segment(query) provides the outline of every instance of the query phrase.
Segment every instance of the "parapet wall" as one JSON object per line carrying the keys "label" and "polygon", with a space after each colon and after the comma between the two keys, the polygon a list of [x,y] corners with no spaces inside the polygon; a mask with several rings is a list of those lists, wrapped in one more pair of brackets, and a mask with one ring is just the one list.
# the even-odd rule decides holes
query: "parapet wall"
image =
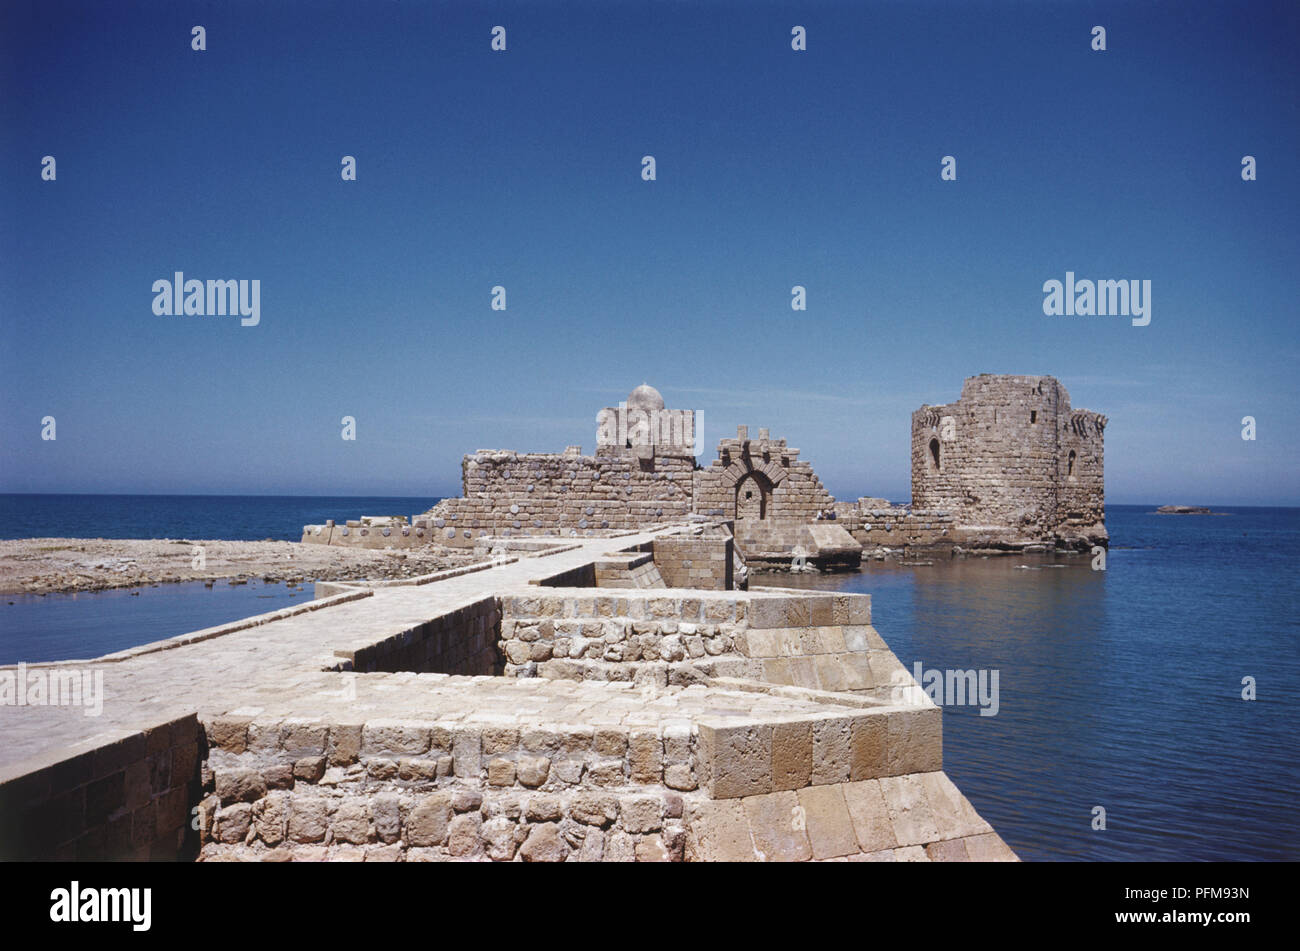
{"label": "parapet wall", "polygon": [[200,786],[200,763],[207,750],[197,717],[191,715],[136,731],[122,731],[96,737],[83,751],[49,757],[49,762],[13,778],[0,779],[0,859],[11,860],[105,861],[133,860],[172,861],[197,854],[198,838],[190,830],[190,804],[196,800]]}
{"label": "parapet wall", "polygon": [[498,600],[494,596],[485,598],[417,625],[397,636],[371,644],[357,651],[339,653],[340,658],[347,661],[350,669],[359,672],[390,671],[433,672],[468,675],[500,675],[503,667],[498,645],[501,614]]}
{"label": "parapet wall", "polygon": [[[211,752],[204,796],[197,811],[204,858],[385,860],[666,861],[712,857],[717,818],[709,803],[731,800],[744,809],[786,792],[814,804],[856,794],[882,796],[879,784],[892,777],[924,776],[939,770],[939,711],[936,707],[838,706],[827,700],[753,690],[668,690],[654,697],[627,685],[426,676],[358,676],[359,696],[388,695],[390,706],[413,711],[406,719],[285,718],[278,709],[254,716],[219,716],[205,723]],[[901,847],[910,833],[894,823],[882,799],[870,836],[848,834],[837,855]],[[966,802],[960,821],[926,829],[917,844],[991,833]],[[761,813],[751,819],[758,855],[746,845],[744,859],[765,858],[767,837],[792,831],[789,808],[776,826]],[[961,810],[961,795],[934,779],[932,797],[912,795],[913,807],[931,814],[932,803]],[[576,720],[563,714],[600,697],[600,705]],[[813,857],[798,850],[785,859]]]}
{"label": "parapet wall", "polygon": [[690,686],[721,676],[801,689],[851,694],[882,703],[892,702],[912,680],[871,624],[870,596],[763,587],[748,593],[677,589],[654,592],[578,589],[542,589],[535,594],[503,596],[500,646],[506,676],[540,675],[545,678],[634,683],[645,686]]}

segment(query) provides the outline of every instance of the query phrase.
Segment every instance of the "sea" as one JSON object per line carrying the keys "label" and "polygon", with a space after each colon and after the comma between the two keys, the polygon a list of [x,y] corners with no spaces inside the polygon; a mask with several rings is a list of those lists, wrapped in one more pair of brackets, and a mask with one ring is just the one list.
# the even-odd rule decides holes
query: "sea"
{"label": "sea", "polygon": [[[1106,507],[1111,544],[1103,565],[1092,555],[917,558],[908,564],[867,562],[859,573],[764,576],[765,582],[872,594],[873,623],[907,670],[954,681],[971,671],[997,703],[943,693],[944,769],[1001,836],[1027,861],[1297,860],[1300,856],[1296,790],[1300,788],[1300,576],[1300,509],[1229,507],[1207,516],[1155,515],[1154,505]],[[0,495],[2,537],[298,539],[305,523],[370,514],[410,514],[428,509],[434,498]],[[233,587],[219,581],[87,594],[0,597],[0,663],[85,658],[289,604],[311,593],[258,582]]]}

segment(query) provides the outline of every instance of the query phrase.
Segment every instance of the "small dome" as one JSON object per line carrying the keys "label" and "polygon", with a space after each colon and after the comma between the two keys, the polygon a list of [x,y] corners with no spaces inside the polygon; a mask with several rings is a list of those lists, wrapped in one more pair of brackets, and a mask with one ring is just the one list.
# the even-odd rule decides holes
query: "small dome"
{"label": "small dome", "polygon": [[653,387],[643,384],[634,389],[627,398],[627,405],[629,409],[649,410],[662,410],[666,407],[664,400],[659,392]]}

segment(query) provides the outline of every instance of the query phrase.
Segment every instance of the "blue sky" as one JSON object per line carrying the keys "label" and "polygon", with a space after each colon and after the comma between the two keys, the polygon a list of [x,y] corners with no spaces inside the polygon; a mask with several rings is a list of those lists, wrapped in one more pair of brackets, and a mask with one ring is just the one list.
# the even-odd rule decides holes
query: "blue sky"
{"label": "blue sky", "polygon": [[[477,448],[594,449],[595,413],[647,380],[675,407],[702,410],[706,447],[745,422],[799,446],[835,496],[908,498],[910,411],[957,398],[964,378],[982,372],[1056,375],[1078,406],[1107,413],[1106,472],[1109,501],[1300,505],[1296,306],[1300,221],[1300,8],[1295,4],[851,3],[457,4],[75,3],[6,1],[0,16],[0,491],[457,495],[462,454]],[[1042,283],[1077,276],[1152,281],[1152,319],[1044,316]],[[261,319],[154,315],[152,284],[180,270],[189,278],[261,280]],[[957,157],[957,181],[940,181],[941,156]],[[1241,156],[1257,157],[1258,181],[1241,181]],[[506,26],[508,51],[490,51],[490,29]],[[807,287],[808,311],[791,311],[790,288]],[[341,156],[357,157],[357,181],[340,180]],[[790,50],[793,25],[807,27],[808,51]],[[190,50],[192,25],[207,28],[207,51]],[[41,181],[42,156],[57,158],[57,181]],[[357,441],[340,439],[342,416],[357,418]],[[1089,48],[1095,24],[1107,27],[1107,51]],[[507,311],[490,309],[491,287],[506,287]],[[639,177],[644,154],[656,156],[657,181]],[[1257,441],[1239,438],[1244,415],[1257,418]],[[45,415],[57,419],[57,440],[40,439]]]}

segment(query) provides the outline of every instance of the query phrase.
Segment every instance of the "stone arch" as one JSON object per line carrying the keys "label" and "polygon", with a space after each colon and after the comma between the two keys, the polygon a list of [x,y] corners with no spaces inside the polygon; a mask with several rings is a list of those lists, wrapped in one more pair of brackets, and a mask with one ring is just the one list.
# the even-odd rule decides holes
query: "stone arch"
{"label": "stone arch", "polygon": [[736,519],[762,520],[769,517],[771,505],[772,482],[760,472],[750,471],[736,483],[735,512]]}
{"label": "stone arch", "polygon": [[1073,479],[1076,474],[1076,469],[1077,455],[1075,450],[1070,450],[1068,455],[1067,464],[1067,477]]}

